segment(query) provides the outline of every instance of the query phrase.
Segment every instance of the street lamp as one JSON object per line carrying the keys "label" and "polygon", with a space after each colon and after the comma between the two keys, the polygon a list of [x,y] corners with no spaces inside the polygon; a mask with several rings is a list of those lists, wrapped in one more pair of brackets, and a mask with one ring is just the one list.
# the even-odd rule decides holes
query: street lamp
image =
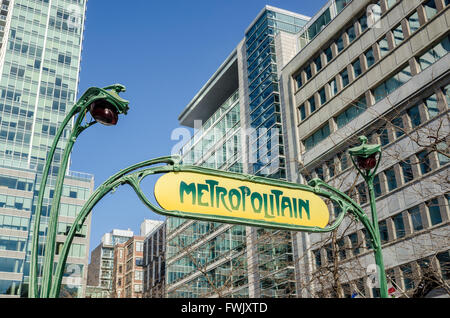
{"label": "street lamp", "polygon": [[[53,272],[54,256],[56,241],[56,236],[60,203],[65,175],[67,168],[70,155],[74,144],[77,138],[84,130],[97,123],[97,122],[107,126],[117,125],[119,114],[126,114],[129,109],[128,102],[120,97],[119,93],[127,91],[123,85],[116,84],[104,88],[90,87],[82,96],[69,112],[63,121],[57,132],[47,157],[46,163],[42,175],[35,213],[35,217],[33,229],[32,250],[30,266],[29,298],[38,298],[38,279],[37,274],[40,220],[45,189],[47,183],[51,165],[58,143],[67,125],[72,121],[74,116],[78,115],[75,121],[64,151],[56,182],[49,218],[48,231],[46,239],[42,279],[40,297],[48,297],[51,285],[51,279]],[[88,110],[93,118],[91,122],[86,122],[86,117]]]}
{"label": "street lamp", "polygon": [[372,145],[368,144],[368,139],[364,136],[358,137],[362,145],[350,149],[349,152],[351,158],[354,165],[358,171],[363,177],[368,186],[369,191],[370,203],[372,218],[372,223],[373,233],[370,232],[374,249],[376,265],[379,272],[380,294],[382,298],[388,298],[387,283],[381,246],[381,242],[376,207],[374,187],[374,180],[376,172],[381,161],[381,145]]}

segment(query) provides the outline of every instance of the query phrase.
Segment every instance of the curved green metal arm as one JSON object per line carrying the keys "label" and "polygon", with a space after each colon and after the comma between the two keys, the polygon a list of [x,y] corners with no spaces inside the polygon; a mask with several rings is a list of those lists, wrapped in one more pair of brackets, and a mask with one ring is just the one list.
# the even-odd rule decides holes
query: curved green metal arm
{"label": "curved green metal arm", "polygon": [[344,205],[347,209],[347,211],[351,212],[364,226],[370,234],[371,240],[374,248],[380,248],[379,243],[374,239],[376,236],[376,231],[365,212],[361,208],[358,204],[345,194],[339,191],[333,187],[327,184],[320,179],[314,179],[309,182],[311,186],[320,188],[322,187],[334,193],[335,199],[336,202],[340,203],[341,209]]}
{"label": "curved green metal arm", "polygon": [[[55,273],[50,292],[50,298],[57,298],[60,292],[61,283],[70,247],[75,236],[76,232],[80,231],[85,222],[95,205],[110,192],[114,190],[119,186],[130,182],[129,180],[134,177],[127,174],[139,169],[157,164],[168,164],[169,166],[147,168],[145,171],[148,175],[158,173],[168,172],[172,170],[170,167],[178,163],[177,159],[172,157],[162,157],[142,162],[122,170],[112,176],[100,186],[97,189],[89,198],[76,218],[68,234],[65,242],[61,251]],[[140,171],[135,174],[139,175],[144,173]]]}

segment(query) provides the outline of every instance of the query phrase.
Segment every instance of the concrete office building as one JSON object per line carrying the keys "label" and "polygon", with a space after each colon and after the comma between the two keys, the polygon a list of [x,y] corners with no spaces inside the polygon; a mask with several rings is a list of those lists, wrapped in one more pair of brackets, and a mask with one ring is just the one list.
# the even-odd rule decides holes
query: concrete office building
{"label": "concrete office building", "polygon": [[[362,178],[356,175],[347,151],[359,143],[357,136],[366,135],[371,143],[380,143],[383,148],[383,157],[375,181],[375,193],[388,283],[397,289],[397,296],[412,295],[421,281],[432,271],[435,282],[449,279],[449,249],[450,243],[448,178],[449,172],[449,152],[450,54],[450,13],[448,0],[384,0],[376,1],[362,0],[358,1],[344,1],[346,5],[339,14],[333,14],[332,0],[311,20],[297,37],[297,53],[282,69],[282,100],[289,129],[287,133],[292,157],[299,159],[290,163],[293,181],[304,183],[311,178],[318,177],[339,188],[354,198],[370,214],[368,191]],[[360,224],[347,218],[335,235],[297,234],[294,241],[299,261],[296,266],[299,296],[312,297],[349,296],[355,292],[363,297],[378,296],[376,285],[367,284],[367,271],[374,260],[367,234]],[[337,208],[330,207],[330,211],[339,212]],[[341,269],[336,271],[335,260]],[[375,19],[369,15],[375,11]]]}
{"label": "concrete office building", "polygon": [[87,286],[93,289],[98,295],[98,289],[101,288],[102,299],[110,297],[113,287],[113,278],[115,246],[127,242],[135,234],[130,230],[123,230],[113,229],[110,233],[106,233],[102,238],[102,242],[91,252],[91,256],[90,263],[88,267]]}
{"label": "concrete office building", "polygon": [[[361,179],[355,175],[347,150],[359,143],[357,136],[367,135],[372,143],[382,143],[384,155],[375,186],[389,282],[403,294],[413,290],[428,268],[448,279],[449,214],[448,197],[448,161],[449,44],[448,40],[449,20],[448,0],[410,1],[381,0],[377,1],[331,0],[312,19],[271,7],[265,7],[246,31],[245,37],[180,115],[180,124],[198,129],[193,138],[181,151],[184,163],[194,164],[305,183],[313,177],[322,178],[355,198],[365,209],[369,211],[367,190]],[[356,292],[364,297],[376,296],[379,291],[366,285],[368,267],[374,262],[366,233],[359,224],[347,218],[335,236],[265,230],[168,218],[167,227],[167,264],[166,293],[168,297],[224,296],[229,297],[304,297],[350,295]],[[423,144],[424,136],[434,136],[436,143]],[[332,271],[335,259],[342,263],[339,271]],[[330,206],[330,212],[336,216],[337,208]],[[239,229],[238,235],[234,235],[233,229]]]}
{"label": "concrete office building", "polygon": [[144,271],[143,294],[144,298],[165,298],[165,264],[166,242],[166,223],[160,222],[159,226],[155,227],[152,231],[147,234],[144,241],[144,251],[143,255],[144,261]]}
{"label": "concrete office building", "polygon": [[[72,105],[75,103],[78,87],[85,9],[86,4],[84,0],[75,1],[63,0],[35,1],[12,0],[1,2],[0,21],[0,38],[2,42],[0,52],[0,270],[0,297],[15,297],[27,295],[32,231],[36,201],[43,169],[47,155],[57,129]],[[76,215],[93,190],[94,183],[92,175],[68,172],[63,192],[57,238],[57,250],[61,245]],[[69,297],[83,297],[87,272],[86,268],[88,260],[90,218],[85,226],[75,239],[68,261],[68,272],[63,279],[62,295]],[[54,186],[66,140],[62,139],[60,145],[56,152],[49,181],[49,187]],[[44,201],[41,233],[46,233],[46,222],[50,208],[53,191],[47,191]],[[39,253],[43,255],[43,239]]]}

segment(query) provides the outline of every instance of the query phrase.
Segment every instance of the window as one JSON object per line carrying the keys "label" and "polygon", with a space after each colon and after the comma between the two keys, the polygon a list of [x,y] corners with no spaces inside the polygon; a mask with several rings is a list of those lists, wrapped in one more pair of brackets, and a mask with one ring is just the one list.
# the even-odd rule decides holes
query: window
{"label": "window", "polygon": [[361,67],[360,60],[358,59],[352,64],[354,75],[355,78],[359,77],[362,73],[362,69]]}
{"label": "window", "polygon": [[72,57],[61,54],[59,54],[58,58],[58,62],[63,64],[70,65],[71,63],[71,58]]}
{"label": "window", "polygon": [[404,36],[403,32],[402,27],[403,26],[399,25],[398,26],[394,28],[392,32],[393,32],[394,40],[396,46],[400,45],[404,40]]}
{"label": "window", "polygon": [[422,230],[424,228],[423,225],[421,216],[420,212],[420,208],[418,206],[408,210],[408,213],[410,217],[413,231],[414,232]]}
{"label": "window", "polygon": [[299,107],[300,116],[300,120],[303,121],[306,117],[306,108],[304,104]]}
{"label": "window", "polygon": [[353,250],[354,255],[358,255],[360,252],[359,244],[358,239],[357,233],[352,233],[354,234],[350,234],[349,237],[351,244],[351,246]]}
{"label": "window", "polygon": [[426,203],[426,204],[430,218],[431,224],[433,226],[442,223],[441,209],[440,208],[439,204],[438,199],[434,199],[427,202]]}
{"label": "window", "polygon": [[342,86],[345,87],[349,84],[349,81],[350,83],[348,72],[346,68],[344,71],[340,73],[340,74],[342,81]]}
{"label": "window", "polygon": [[397,187],[397,183],[395,175],[395,171],[394,168],[390,168],[390,169],[385,170],[386,180],[387,178],[388,191],[392,191],[396,189]]}
{"label": "window", "polygon": [[423,175],[431,171],[431,166],[430,161],[428,155],[429,155],[428,151],[425,150],[417,154],[417,157],[421,173]]}
{"label": "window", "polygon": [[360,183],[362,184],[357,185],[356,189],[357,189],[359,196],[359,201],[362,206],[364,204],[368,202],[367,192],[366,188],[365,183]]}
{"label": "window", "polygon": [[315,97],[313,96],[307,101],[309,102],[310,110],[310,114],[312,114],[316,109]]}
{"label": "window", "polygon": [[418,61],[423,72],[423,70],[424,70],[440,59],[444,56],[449,52],[450,52],[450,42],[449,38],[450,36],[447,36],[439,43],[434,47],[421,56],[419,57]]}
{"label": "window", "polygon": [[351,26],[351,27],[347,29],[347,32],[346,30],[348,36],[349,42],[349,43],[353,42],[353,41],[356,37],[356,35],[354,25]]}
{"label": "window", "polygon": [[328,64],[333,58],[332,50],[331,47],[328,47],[328,48],[324,50],[325,56],[326,54],[327,62]]}
{"label": "window", "polygon": [[338,92],[337,82],[336,79],[334,79],[329,83],[330,89],[330,93],[331,97],[334,97]]}
{"label": "window", "polygon": [[302,73],[301,73],[297,75],[295,79],[296,79],[297,87],[297,89],[301,88],[303,86]]}
{"label": "window", "polygon": [[375,58],[374,53],[372,48],[368,50],[365,54],[366,59],[367,63],[367,68],[370,68],[375,62]]}
{"label": "window", "polygon": [[397,138],[399,138],[404,135],[404,128],[403,121],[402,117],[397,117],[391,121],[394,131],[396,139]]}
{"label": "window", "polygon": [[321,267],[322,263],[321,261],[321,257],[320,250],[316,250],[314,251],[313,251],[315,262],[317,267]]}
{"label": "window", "polygon": [[385,37],[378,42],[378,43],[380,50],[381,57],[384,57],[389,51],[389,46],[388,42],[387,37]]}
{"label": "window", "polygon": [[314,63],[316,67],[316,72],[318,72],[322,69],[322,65],[321,56],[319,55],[314,61]]}
{"label": "window", "polygon": [[402,213],[400,213],[393,217],[392,219],[394,223],[395,230],[396,236],[397,239],[401,238],[405,236],[405,227]]}
{"label": "window", "polygon": [[320,104],[322,105],[326,103],[327,102],[326,97],[325,87],[323,87],[319,92]]}
{"label": "window", "polygon": [[326,164],[328,172],[328,178],[333,178],[335,175],[335,167],[334,160],[330,160],[326,162]]}
{"label": "window", "polygon": [[410,121],[413,129],[421,125],[422,121],[420,114],[419,107],[419,105],[415,105],[407,110],[407,114]]}
{"label": "window", "polygon": [[323,169],[322,167],[319,167],[314,170],[316,174],[316,177],[322,179],[320,180],[324,180],[324,176]]}
{"label": "window", "polygon": [[349,163],[346,152],[344,152],[342,153],[337,155],[338,159],[340,163],[340,167],[341,171],[342,171],[346,170],[349,166]]}
{"label": "window", "polygon": [[403,180],[404,184],[405,184],[413,180],[414,180],[413,172],[410,160],[408,158],[400,163],[400,165],[402,172],[403,176]]}
{"label": "window", "polygon": [[409,65],[407,67],[374,89],[373,93],[375,97],[376,103],[383,99],[390,94],[400,87],[409,80],[412,76],[411,71]]}
{"label": "window", "polygon": [[335,43],[336,43],[338,53],[340,53],[344,48],[344,44],[343,35],[341,35],[337,40]]}
{"label": "window", "polygon": [[437,8],[435,2],[435,0],[429,0],[423,4],[423,6],[425,10],[426,16],[428,20],[432,19],[437,13]]}
{"label": "window", "polygon": [[346,257],[346,251],[345,242],[344,238],[340,238],[342,239],[337,240],[337,243],[339,251],[338,255],[340,260],[344,260]]}
{"label": "window", "polygon": [[438,105],[437,96],[438,95],[434,94],[433,95],[427,98],[424,102],[426,108],[430,119],[434,118],[435,117],[439,114],[439,110]]}
{"label": "window", "polygon": [[442,142],[437,145],[437,151],[439,166],[442,167],[446,165],[446,164],[450,162],[450,158],[445,154],[448,154],[448,144],[447,146],[446,142]]}
{"label": "window", "polygon": [[436,257],[439,263],[441,272],[443,277],[443,279],[447,280],[450,279],[450,253],[449,251],[445,251],[445,252],[437,254]]}
{"label": "window", "polygon": [[382,195],[382,191],[380,182],[379,175],[376,175],[374,178],[374,187],[375,197],[378,197]]}
{"label": "window", "polygon": [[365,96],[364,96],[357,101],[340,115],[336,118],[336,120],[338,128],[341,128],[348,124],[350,121],[357,117],[364,112],[367,108]]}
{"label": "window", "polygon": [[408,18],[408,22],[411,34],[415,33],[420,27],[419,17],[417,12],[416,12]]}
{"label": "window", "polygon": [[305,68],[306,80],[309,80],[312,76],[312,72],[311,65],[309,65]]}
{"label": "window", "polygon": [[326,124],[325,126],[320,129],[311,136],[305,140],[305,146],[306,150],[309,150],[325,139],[330,135],[330,129],[329,124]]}
{"label": "window", "polygon": [[385,146],[390,143],[388,131],[386,127],[387,126],[384,126],[378,130],[377,133],[379,137],[380,143],[383,146]]}
{"label": "window", "polygon": [[371,240],[370,235],[366,228],[364,228],[360,231],[362,232],[365,243],[365,247],[368,249],[373,249],[372,243]]}
{"label": "window", "polygon": [[367,17],[365,14],[358,20],[361,30],[361,34],[362,33],[368,28]]}
{"label": "window", "polygon": [[447,85],[447,86],[443,88],[443,92],[446,98],[447,102],[447,106],[450,107],[450,85]]}
{"label": "window", "polygon": [[388,242],[389,240],[389,238],[387,224],[386,220],[382,220],[384,221],[380,221],[379,224],[380,238],[382,243]]}
{"label": "window", "polygon": [[402,275],[404,286],[406,290],[410,290],[410,289],[414,288],[414,282],[412,278],[413,274],[412,269],[410,264],[406,264],[408,265],[404,265],[400,266],[400,269],[402,273]]}

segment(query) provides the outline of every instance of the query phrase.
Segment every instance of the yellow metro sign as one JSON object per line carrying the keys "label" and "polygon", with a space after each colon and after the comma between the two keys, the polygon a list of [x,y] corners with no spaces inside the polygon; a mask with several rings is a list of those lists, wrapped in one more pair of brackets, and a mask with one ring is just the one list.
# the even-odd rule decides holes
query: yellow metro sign
{"label": "yellow metro sign", "polygon": [[205,219],[224,222],[285,228],[298,227],[325,228],[329,221],[329,213],[327,205],[320,197],[309,191],[289,187],[279,186],[200,173],[188,172],[170,172],[159,178],[155,185],[154,195],[159,205],[164,209],[170,211],[179,211],[183,212],[192,218]]}

